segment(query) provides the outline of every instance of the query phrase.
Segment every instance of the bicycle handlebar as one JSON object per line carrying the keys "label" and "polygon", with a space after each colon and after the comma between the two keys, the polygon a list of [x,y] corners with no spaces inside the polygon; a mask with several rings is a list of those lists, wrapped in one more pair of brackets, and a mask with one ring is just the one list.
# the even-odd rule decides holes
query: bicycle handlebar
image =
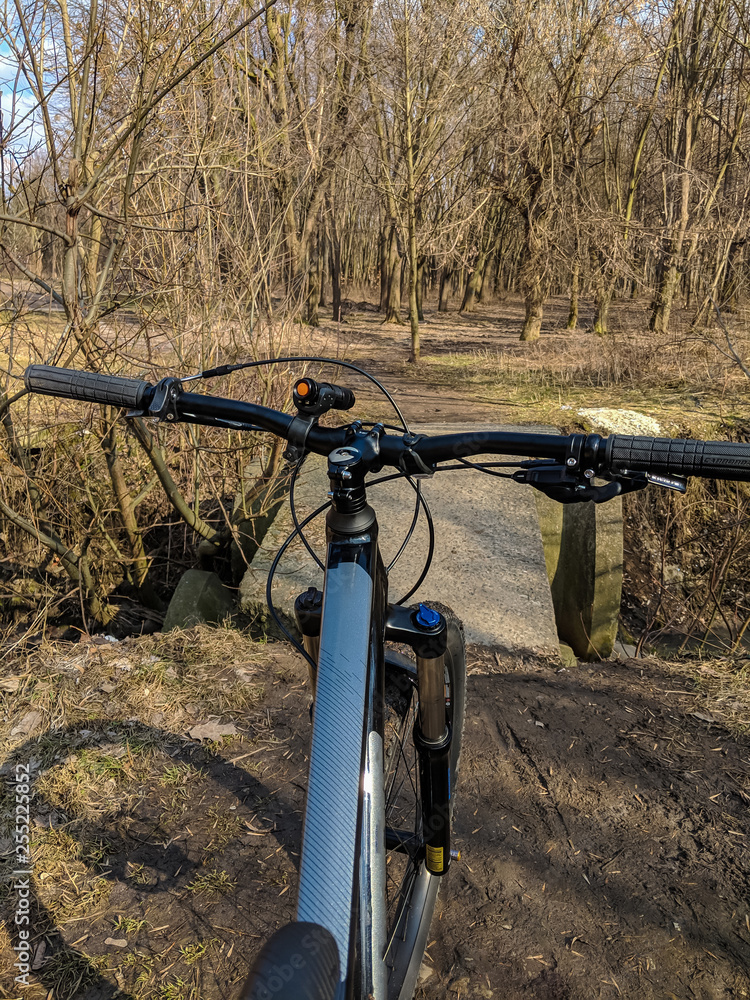
{"label": "bicycle handlebar", "polygon": [[42,394],[122,407],[141,408],[147,391],[152,388],[150,383],[139,380],[67,369],[44,365],[31,365],[25,370],[24,381],[27,390]]}
{"label": "bicycle handlebar", "polygon": [[[429,437],[385,435],[380,439],[380,455],[385,465],[400,468],[406,454],[417,455],[420,461],[432,468],[439,462],[481,454],[495,454],[551,459],[596,474],[652,473],[683,476],[694,475],[710,478],[750,481],[750,444],[616,435],[603,438],[596,434],[563,436],[516,432],[480,431]],[[31,392],[147,411],[157,389],[151,383],[140,380],[32,364],[24,373],[25,386]],[[288,440],[291,426],[297,417],[255,404],[189,392],[181,392],[173,398],[178,419],[196,423],[220,420],[227,423],[255,425]],[[345,444],[349,431],[347,427],[327,428],[314,424],[306,437],[306,447],[317,454],[326,455]],[[577,449],[573,459],[571,450],[575,444]]]}

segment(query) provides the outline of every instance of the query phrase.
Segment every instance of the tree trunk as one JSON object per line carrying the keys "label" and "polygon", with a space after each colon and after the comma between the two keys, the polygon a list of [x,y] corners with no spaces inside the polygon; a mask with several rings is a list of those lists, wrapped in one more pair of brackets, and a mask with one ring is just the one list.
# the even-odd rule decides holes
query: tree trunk
{"label": "tree trunk", "polygon": [[486,258],[482,253],[478,259],[474,269],[466,285],[464,295],[460,312],[470,312],[474,309],[481,286]]}
{"label": "tree trunk", "polygon": [[379,246],[380,268],[380,295],[379,312],[384,313],[387,311],[388,298],[390,274],[390,264],[389,257],[390,239],[388,227],[383,227],[380,232]]}
{"label": "tree trunk", "polygon": [[484,294],[487,287],[491,285],[491,282],[489,276],[491,272],[492,263],[490,258],[488,258],[483,269],[477,293],[477,301],[480,305],[484,300]]}
{"label": "tree trunk", "polygon": [[327,241],[325,232],[321,232],[319,238],[320,277],[320,285],[319,306],[325,308],[327,304],[326,297],[326,282],[327,278],[326,273],[329,256],[327,253]]}
{"label": "tree trunk", "polygon": [[[334,223],[332,226],[331,237],[329,241],[329,249],[330,269],[332,288],[332,314],[334,322],[340,322],[341,318],[341,253],[340,240]],[[383,283],[381,278],[381,302],[382,300],[382,291]]]}
{"label": "tree trunk", "polygon": [[493,295],[501,301],[506,300],[509,283],[506,278],[502,263],[499,258],[495,274],[493,290]]}
{"label": "tree trunk", "polygon": [[533,341],[539,338],[543,316],[543,308],[546,297],[541,278],[537,276],[524,283],[525,319],[520,337],[521,341]]}
{"label": "tree trunk", "polygon": [[305,319],[308,324],[315,327],[319,326],[319,304],[322,268],[319,242],[316,238],[311,243],[310,253],[308,257]]}
{"label": "tree trunk", "polygon": [[405,127],[403,135],[403,151],[405,155],[406,169],[407,218],[408,230],[409,292],[409,311],[411,342],[409,361],[415,363],[420,360],[419,309],[418,301],[419,267],[416,226],[416,190],[414,150],[412,127],[412,115],[414,90],[411,83],[410,32],[407,0],[404,0],[404,20],[405,30],[403,34]]}
{"label": "tree trunk", "polygon": [[452,269],[447,266],[443,266],[440,274],[438,312],[449,312],[450,284],[452,275]]}
{"label": "tree trunk", "polygon": [[649,326],[652,331],[659,333],[668,333],[671,312],[675,296],[679,287],[681,265],[684,266],[683,251],[689,218],[689,206],[691,179],[692,145],[694,123],[692,113],[688,112],[685,116],[682,138],[683,146],[678,183],[674,195],[678,214],[671,226],[669,234],[666,240],[662,260],[662,273]]}
{"label": "tree trunk", "polygon": [[426,263],[424,258],[420,258],[418,263],[417,276],[416,297],[417,315],[420,322],[424,322],[423,305],[423,297],[424,291]]}
{"label": "tree trunk", "polygon": [[738,295],[740,280],[742,252],[745,244],[745,239],[732,241],[730,248],[721,295],[721,300],[724,310],[730,313],[735,313],[738,309]]}
{"label": "tree trunk", "polygon": [[719,294],[719,288],[726,286],[732,253],[736,251],[736,241],[731,239],[718,247],[713,272],[713,277],[709,286],[708,286],[691,324],[691,328],[695,328],[708,325],[714,305],[723,311],[726,309],[723,299]]}
{"label": "tree trunk", "polygon": [[395,225],[391,225],[387,256],[387,281],[385,315],[384,323],[401,323],[400,309],[401,303],[401,281],[402,263],[399,251]]}
{"label": "tree trunk", "polygon": [[566,327],[568,329],[577,329],[579,310],[580,267],[580,263],[577,259],[573,262],[571,276],[571,286],[570,307]]}
{"label": "tree trunk", "polygon": [[609,333],[608,324],[609,312],[613,291],[611,283],[603,281],[597,287],[595,298],[595,314],[593,328],[593,332],[601,337]]}
{"label": "tree trunk", "polygon": [[593,331],[597,335],[602,336],[608,333],[608,321],[609,311],[614,289],[614,282],[609,269],[606,256],[602,251],[591,248],[590,257],[594,279],[595,313]]}
{"label": "tree trunk", "polygon": [[417,288],[418,284],[417,275],[417,263],[414,259],[409,269],[409,312],[411,341],[410,352],[408,360],[414,363],[419,362],[420,358],[420,349],[419,312],[417,298]]}
{"label": "tree trunk", "polygon": [[319,305],[321,290],[321,265],[319,256],[316,252],[316,258],[315,262],[311,267],[308,273],[308,281],[306,319],[308,324],[315,327],[319,326]]}
{"label": "tree trunk", "polygon": [[666,266],[659,284],[649,325],[649,329],[658,333],[668,333],[672,307],[675,295],[679,286],[680,276],[676,263],[670,263]]}

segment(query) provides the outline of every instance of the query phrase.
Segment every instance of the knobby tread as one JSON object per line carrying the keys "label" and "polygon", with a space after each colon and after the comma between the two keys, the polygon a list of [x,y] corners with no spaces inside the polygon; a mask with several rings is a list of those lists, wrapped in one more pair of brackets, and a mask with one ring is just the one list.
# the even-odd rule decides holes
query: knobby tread
{"label": "knobby tread", "polygon": [[610,469],[669,474],[750,481],[750,444],[741,442],[709,441],[616,435],[612,435],[607,442],[607,464]]}
{"label": "knobby tread", "polygon": [[30,365],[24,373],[25,386],[29,391],[41,394],[121,407],[140,408],[144,395],[151,384],[145,381],[97,373],[86,372],[43,365]]}
{"label": "knobby tread", "polygon": [[253,970],[241,993],[241,1000],[333,1000],[339,980],[339,963],[336,943],[331,933],[317,923],[297,922],[283,926],[266,943],[257,959]]}

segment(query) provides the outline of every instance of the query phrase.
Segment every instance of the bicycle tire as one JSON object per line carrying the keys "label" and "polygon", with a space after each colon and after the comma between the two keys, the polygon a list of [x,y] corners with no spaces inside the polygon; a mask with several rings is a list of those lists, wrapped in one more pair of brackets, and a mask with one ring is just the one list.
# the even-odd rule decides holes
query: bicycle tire
{"label": "bicycle tire", "polygon": [[[415,842],[414,854],[386,852],[387,863],[386,892],[387,931],[386,940],[387,1000],[411,1000],[416,986],[439,887],[442,877],[430,875],[419,852],[421,816],[416,755],[412,737],[412,731],[418,705],[418,692],[411,684],[407,695],[402,684],[394,683],[395,669],[389,669],[387,650],[386,657],[386,743],[384,749],[385,776],[384,780],[385,826],[404,829],[403,816],[411,811]],[[465,712],[466,665],[463,632],[459,620],[449,608],[431,601],[429,605],[444,614],[448,624],[448,643],[445,660],[447,717],[452,727],[451,760],[451,816],[455,803]],[[367,912],[371,900],[360,900],[360,912]],[[401,774],[402,770],[409,773],[409,784]]]}

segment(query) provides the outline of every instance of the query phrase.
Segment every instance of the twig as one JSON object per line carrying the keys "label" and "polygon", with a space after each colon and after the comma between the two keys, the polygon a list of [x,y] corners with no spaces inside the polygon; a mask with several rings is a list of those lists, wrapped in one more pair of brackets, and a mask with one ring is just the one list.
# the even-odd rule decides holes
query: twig
{"label": "twig", "polygon": [[724,334],[730,352],[732,357],[748,379],[750,379],[750,371],[746,366],[737,352],[731,340],[729,332],[724,322],[719,308],[712,295],[709,294],[709,299],[716,313],[718,323]]}

